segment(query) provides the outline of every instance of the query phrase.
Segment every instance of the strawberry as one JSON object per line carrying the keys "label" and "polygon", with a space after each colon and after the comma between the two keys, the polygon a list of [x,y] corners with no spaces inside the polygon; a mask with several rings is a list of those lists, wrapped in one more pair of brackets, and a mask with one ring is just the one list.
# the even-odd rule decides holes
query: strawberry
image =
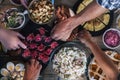
{"label": "strawberry", "polygon": [[37,51],[33,51],[32,53],[31,51],[31,55],[34,60],[38,55],[38,52]]}
{"label": "strawberry", "polygon": [[44,38],[46,43],[50,43],[52,40],[52,38],[50,37],[46,37]]}
{"label": "strawberry", "polygon": [[42,44],[40,44],[37,49],[38,51],[42,51],[45,50],[45,46]]}
{"label": "strawberry", "polygon": [[34,40],[34,34],[32,33],[27,36],[27,41],[31,41]]}
{"label": "strawberry", "polygon": [[58,43],[54,41],[55,42],[52,42],[50,46],[51,46],[52,50],[53,49],[58,46]]}
{"label": "strawberry", "polygon": [[42,40],[41,36],[39,35],[41,34],[37,34],[35,37],[35,41],[38,42]]}
{"label": "strawberry", "polygon": [[30,57],[30,53],[31,54],[29,49],[28,49],[24,50],[24,51],[22,55],[24,58],[29,57]]}
{"label": "strawberry", "polygon": [[29,46],[30,49],[34,49],[38,47],[37,46],[35,43],[31,43]]}
{"label": "strawberry", "polygon": [[38,60],[40,60],[44,63],[46,63],[49,59],[50,58],[46,55],[42,53],[43,54],[39,54]]}
{"label": "strawberry", "polygon": [[49,56],[51,54],[52,50],[52,48],[48,48],[44,53]]}
{"label": "strawberry", "polygon": [[45,35],[45,29],[44,28],[40,28],[39,31],[41,35]]}

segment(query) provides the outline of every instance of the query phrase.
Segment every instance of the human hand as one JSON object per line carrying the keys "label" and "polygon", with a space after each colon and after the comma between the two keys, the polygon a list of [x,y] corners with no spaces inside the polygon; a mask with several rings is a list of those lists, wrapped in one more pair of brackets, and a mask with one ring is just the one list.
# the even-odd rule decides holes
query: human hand
{"label": "human hand", "polygon": [[28,5],[27,7],[28,2],[25,0],[20,0],[21,4],[26,8],[28,8]]}
{"label": "human hand", "polygon": [[37,80],[39,76],[39,74],[42,68],[42,64],[41,66],[38,61],[34,59],[30,60],[30,64],[29,61],[26,65],[26,68],[24,78],[23,80]]}
{"label": "human hand", "polygon": [[92,39],[93,39],[91,35],[88,31],[84,30],[82,32],[81,30],[78,34],[78,39],[83,43],[89,46],[89,44],[93,42]]}
{"label": "human hand", "polygon": [[75,20],[73,18],[69,18],[67,19],[62,21],[56,25],[53,29],[51,33],[51,37],[56,40],[61,40],[66,41],[68,39],[72,32],[74,28],[75,28],[77,27],[76,23],[75,25],[73,21]]}
{"label": "human hand", "polygon": [[[18,39],[20,38],[23,39],[25,38],[20,34],[17,32],[12,31],[5,29],[0,29],[0,41],[5,48],[9,50],[15,50],[21,47],[21,48],[25,49],[27,47]],[[19,37],[19,38],[18,38],[18,37]]]}

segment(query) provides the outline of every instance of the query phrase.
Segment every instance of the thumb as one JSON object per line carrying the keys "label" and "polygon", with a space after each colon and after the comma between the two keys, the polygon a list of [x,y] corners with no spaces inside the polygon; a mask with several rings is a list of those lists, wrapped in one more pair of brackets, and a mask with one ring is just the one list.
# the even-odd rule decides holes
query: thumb
{"label": "thumb", "polygon": [[28,47],[20,41],[19,40],[19,45],[21,48],[26,49]]}

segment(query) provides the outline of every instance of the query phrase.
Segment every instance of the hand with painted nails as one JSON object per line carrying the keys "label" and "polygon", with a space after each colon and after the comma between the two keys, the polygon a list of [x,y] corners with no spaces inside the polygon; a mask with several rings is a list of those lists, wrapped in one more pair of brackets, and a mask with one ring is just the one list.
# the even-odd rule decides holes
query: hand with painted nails
{"label": "hand with painted nails", "polygon": [[[5,29],[0,28],[0,41],[5,48],[5,49],[10,50],[15,50],[20,48],[20,47],[24,49],[26,48],[25,44],[24,44],[19,40],[22,39],[24,39],[24,37],[20,34],[17,32]],[[20,38],[21,39],[19,39],[19,38]]]}
{"label": "hand with painted nails", "polygon": [[26,68],[24,78],[23,80],[38,80],[39,75],[42,68],[42,66],[37,60],[33,59],[31,59],[30,62],[29,61],[26,65]]}

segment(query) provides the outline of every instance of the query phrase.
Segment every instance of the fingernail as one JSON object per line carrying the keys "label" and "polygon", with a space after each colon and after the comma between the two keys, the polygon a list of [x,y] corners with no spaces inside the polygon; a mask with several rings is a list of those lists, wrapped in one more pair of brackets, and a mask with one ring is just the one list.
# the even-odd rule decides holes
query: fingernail
{"label": "fingernail", "polygon": [[28,48],[26,47],[28,46],[24,46],[24,49]]}

